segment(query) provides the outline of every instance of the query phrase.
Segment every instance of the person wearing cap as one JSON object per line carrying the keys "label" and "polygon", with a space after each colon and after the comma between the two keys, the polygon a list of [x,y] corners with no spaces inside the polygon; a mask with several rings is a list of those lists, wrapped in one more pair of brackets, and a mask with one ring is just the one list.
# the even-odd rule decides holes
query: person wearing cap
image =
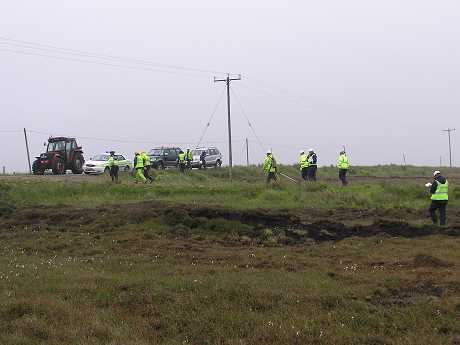
{"label": "person wearing cap", "polygon": [[339,178],[341,181],[343,186],[346,186],[348,183],[346,176],[350,165],[348,158],[345,151],[344,150],[340,152],[338,160],[337,166],[339,170]]}
{"label": "person wearing cap", "polygon": [[115,151],[110,151],[110,155],[107,162],[107,167],[109,168],[109,172],[112,182],[118,183],[118,178],[119,166],[116,164],[115,159]]}
{"label": "person wearing cap", "polygon": [[144,175],[144,162],[143,158],[139,152],[137,152],[136,151],[134,160],[135,176],[135,183],[141,182],[144,183],[147,181]]}
{"label": "person wearing cap", "polygon": [[266,157],[264,161],[263,170],[264,172],[267,176],[266,183],[268,184],[272,180],[277,181],[277,175],[276,177],[277,168],[276,161],[271,151],[272,150],[268,150],[266,154]]}
{"label": "person wearing cap", "polygon": [[431,204],[429,210],[430,216],[433,224],[437,224],[438,220],[436,210],[439,210],[440,220],[440,225],[443,226],[446,224],[446,209],[448,201],[448,182],[446,178],[442,176],[440,171],[435,171],[433,174],[434,178],[432,183],[428,183],[427,186],[430,187],[431,200]]}
{"label": "person wearing cap", "polygon": [[314,182],[316,182],[317,162],[317,156],[313,149],[311,147],[309,150],[309,153],[307,157],[308,159],[308,180]]}
{"label": "person wearing cap", "polygon": [[304,150],[302,150],[300,151],[299,162],[299,166],[301,174],[302,179],[305,181],[309,180],[308,179],[308,166],[309,168],[308,156],[306,155]]}

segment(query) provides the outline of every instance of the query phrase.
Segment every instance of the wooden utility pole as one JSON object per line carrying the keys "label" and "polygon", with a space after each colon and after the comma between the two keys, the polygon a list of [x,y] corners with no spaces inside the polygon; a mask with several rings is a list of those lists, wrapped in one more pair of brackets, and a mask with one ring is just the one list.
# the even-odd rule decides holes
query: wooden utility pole
{"label": "wooden utility pole", "polygon": [[32,174],[31,164],[30,161],[30,154],[29,150],[28,141],[27,135],[26,128],[24,128],[24,135],[26,148],[28,161],[29,173]]}
{"label": "wooden utility pole", "polygon": [[449,128],[445,130],[442,131],[449,133],[448,134],[449,151],[449,159],[450,167],[452,167],[452,160],[451,143],[451,132],[457,130],[454,128]]}
{"label": "wooden utility pole", "polygon": [[226,83],[227,91],[227,99],[228,125],[228,137],[229,145],[228,143],[229,149],[229,178],[231,182],[232,180],[232,168],[233,164],[232,159],[232,147],[231,118],[230,97],[230,82],[232,81],[241,80],[241,75],[235,78],[230,78],[230,76],[228,73],[227,78],[223,79],[216,79],[214,76],[214,82],[224,82]]}

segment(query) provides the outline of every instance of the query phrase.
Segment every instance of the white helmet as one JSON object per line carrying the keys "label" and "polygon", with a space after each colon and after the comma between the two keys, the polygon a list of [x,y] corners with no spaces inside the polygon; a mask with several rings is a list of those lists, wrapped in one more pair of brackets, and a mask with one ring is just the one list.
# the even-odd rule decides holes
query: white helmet
{"label": "white helmet", "polygon": [[270,154],[273,152],[271,150],[266,150],[268,151],[265,153]]}
{"label": "white helmet", "polygon": [[314,152],[313,148],[311,148],[310,147],[309,152]]}
{"label": "white helmet", "polygon": [[305,153],[305,151],[304,150],[300,150],[300,154]]}
{"label": "white helmet", "polygon": [[434,170],[433,176],[437,176],[437,175],[441,174],[441,172],[437,170],[435,172]]}

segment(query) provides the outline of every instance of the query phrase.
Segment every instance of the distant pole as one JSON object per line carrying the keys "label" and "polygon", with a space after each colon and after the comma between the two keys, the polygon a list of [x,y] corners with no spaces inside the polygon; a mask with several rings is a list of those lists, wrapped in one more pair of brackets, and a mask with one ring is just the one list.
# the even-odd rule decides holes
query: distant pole
{"label": "distant pole", "polygon": [[7,174],[6,173],[6,169],[4,165],[2,171],[3,171],[3,175]]}
{"label": "distant pole", "polygon": [[442,156],[440,156],[439,159],[439,167],[442,167]]}
{"label": "distant pole", "polygon": [[29,173],[32,174],[32,172],[30,160],[30,155],[29,151],[28,140],[27,135],[26,128],[24,128],[24,135],[26,148],[28,161]]}
{"label": "distant pole", "polygon": [[454,128],[449,128],[443,131],[448,133],[449,151],[449,159],[450,167],[452,167],[452,160],[451,143],[451,132],[457,130]]}
{"label": "distant pole", "polygon": [[231,182],[232,180],[232,169],[233,165],[232,160],[232,147],[231,126],[231,118],[230,97],[230,82],[233,81],[237,80],[241,80],[241,75],[240,75],[236,78],[230,78],[230,74],[227,74],[227,78],[223,79],[216,79],[214,76],[214,82],[226,82],[227,92],[227,100],[228,122],[228,137],[229,145],[228,143],[229,149],[229,178]]}
{"label": "distant pole", "polygon": [[245,141],[246,143],[246,156],[247,166],[249,166],[249,146],[247,137]]}
{"label": "distant pole", "polygon": [[403,158],[404,166],[406,166],[406,155],[407,154],[403,153]]}

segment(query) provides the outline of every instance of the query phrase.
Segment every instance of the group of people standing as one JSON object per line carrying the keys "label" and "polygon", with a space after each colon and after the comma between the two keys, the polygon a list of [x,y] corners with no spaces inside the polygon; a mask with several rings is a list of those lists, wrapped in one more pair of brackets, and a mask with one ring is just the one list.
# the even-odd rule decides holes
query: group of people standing
{"label": "group of people standing", "polygon": [[185,154],[181,149],[178,155],[177,161],[179,168],[180,172],[185,172],[186,169],[192,170],[193,155],[193,151],[189,148],[187,148]]}
{"label": "group of people standing", "polygon": [[[301,177],[304,181],[316,182],[316,178],[318,159],[317,155],[313,149],[310,148],[307,155],[304,150],[300,150],[299,165]],[[263,170],[267,177],[266,182],[277,181],[277,164],[275,159],[271,150],[268,150],[263,165]],[[339,172],[339,179],[344,187],[348,184],[347,177],[347,173],[350,167],[350,163],[345,151],[343,149],[339,154],[337,165]]]}

